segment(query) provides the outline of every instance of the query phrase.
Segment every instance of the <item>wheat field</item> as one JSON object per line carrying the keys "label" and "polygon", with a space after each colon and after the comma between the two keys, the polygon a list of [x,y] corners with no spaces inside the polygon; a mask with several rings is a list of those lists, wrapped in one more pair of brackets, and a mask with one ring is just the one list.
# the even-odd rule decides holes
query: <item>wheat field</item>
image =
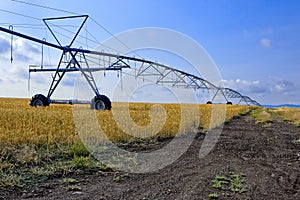
{"label": "wheat field", "polygon": [[89,170],[103,170],[108,167],[92,157],[86,147],[84,139],[87,138],[93,141],[101,141],[102,136],[99,138],[98,132],[100,127],[106,138],[110,141],[117,143],[121,145],[130,142],[142,142],[142,145],[146,145],[153,141],[157,141],[158,137],[163,138],[167,138],[191,133],[192,132],[205,131],[219,125],[237,115],[248,112],[252,109],[246,106],[206,105],[153,104],[137,103],[113,103],[113,108],[109,111],[95,111],[91,110],[89,105],[51,105],[48,107],[39,107],[37,108],[29,106],[29,99],[20,99],[0,98],[0,188],[13,186],[22,187],[26,185],[38,182],[52,175],[56,175],[63,176],[70,173]]}
{"label": "wheat field", "polygon": [[39,182],[52,175],[63,177],[70,173],[79,173],[80,171],[117,169],[117,165],[111,164],[107,166],[94,158],[86,147],[85,138],[101,141],[97,134],[100,128],[107,139],[121,145],[132,142],[142,145],[151,145],[152,141],[156,142],[160,138],[166,138],[208,130],[220,125],[236,116],[250,113],[259,122],[271,122],[275,118],[299,125],[299,119],[300,109],[281,108],[277,109],[269,109],[237,105],[207,105],[177,104],[125,103],[113,103],[111,111],[91,111],[89,105],[52,105],[48,107],[29,107],[29,99],[20,99],[0,98],[0,188],[16,186],[21,187]]}
{"label": "wheat field", "polygon": [[[211,123],[212,112],[224,111],[224,105],[216,105],[213,110],[211,105],[184,105],[184,113],[181,109],[183,105],[175,104],[162,104],[158,106],[164,112],[159,112],[165,120],[160,130],[153,135],[153,130],[151,130],[152,124],[160,121],[160,116],[156,115],[154,119],[150,119],[152,110],[157,106],[153,104],[137,103],[113,103],[113,107],[111,111],[88,111],[94,112],[101,128],[109,140],[116,142],[126,142],[134,140],[135,138],[160,137],[171,137],[180,134],[185,134],[191,131],[191,127],[206,130],[220,125],[223,121],[222,117],[214,119],[214,123]],[[70,144],[79,139],[77,130],[75,125],[74,114],[71,105],[52,105],[48,107],[37,107],[39,108],[29,107],[29,99],[18,99],[0,98],[0,142],[1,146],[10,145],[36,145],[41,146],[55,144]],[[114,118],[117,115],[121,115],[128,113],[133,122],[139,128],[125,127],[119,127]],[[225,107],[226,121],[234,116],[250,108],[246,106],[230,106]],[[128,131],[135,131],[134,135],[128,133]],[[196,120],[195,116],[199,116],[200,120]],[[127,121],[122,124],[126,126]],[[81,106],[85,109],[88,106]],[[84,119],[87,121],[90,119]]]}

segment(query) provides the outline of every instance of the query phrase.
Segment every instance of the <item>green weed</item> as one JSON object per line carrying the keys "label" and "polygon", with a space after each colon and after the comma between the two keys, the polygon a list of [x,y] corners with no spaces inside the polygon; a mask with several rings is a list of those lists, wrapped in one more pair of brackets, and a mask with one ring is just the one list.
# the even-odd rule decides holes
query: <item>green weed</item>
{"label": "green weed", "polygon": [[242,108],[239,114],[243,116],[244,116],[251,112],[251,110],[253,110],[252,106],[251,108],[247,107],[246,106],[243,110]]}
{"label": "green weed", "polygon": [[130,176],[129,175],[128,173],[125,174],[119,175],[115,175],[113,179],[113,181],[118,182],[122,181],[120,180],[122,179]]}
{"label": "green weed", "polygon": [[73,185],[71,185],[67,187],[67,190],[70,191],[80,191],[83,189],[79,186]]}
{"label": "green weed", "polygon": [[213,188],[222,190],[223,189],[223,185],[228,183],[230,181],[224,176],[216,176],[212,182],[213,182]]}
{"label": "green weed", "polygon": [[63,183],[68,184],[74,184],[79,182],[75,179],[71,178],[64,178],[60,181]]}
{"label": "green weed", "polygon": [[90,153],[86,148],[82,142],[78,140],[79,141],[74,142],[69,148],[67,151],[67,154],[70,156],[74,156],[85,157],[90,156]]}
{"label": "green weed", "polygon": [[219,197],[218,194],[212,193],[207,196],[211,199],[217,199]]}
{"label": "green weed", "polygon": [[[230,195],[230,192],[241,194],[241,193],[246,192],[246,188],[245,190],[244,185],[245,181],[243,177],[246,176],[242,173],[230,173],[230,176],[218,175],[212,180],[212,187],[215,189],[224,191],[222,193],[222,194],[228,196]],[[218,198],[220,196],[216,193],[212,193],[208,195],[209,198],[214,199]]]}
{"label": "green weed", "polygon": [[244,185],[244,181],[243,176],[245,176],[245,175],[241,173],[242,174],[239,174],[231,173],[230,178],[231,185],[230,185],[229,189],[234,192],[237,193],[241,193],[245,192]]}
{"label": "green weed", "polygon": [[23,186],[22,181],[23,177],[20,175],[9,173],[3,174],[3,172],[0,176],[0,188],[2,187],[6,188],[4,187],[21,187]]}
{"label": "green weed", "polygon": [[71,165],[76,169],[87,170],[91,169],[95,162],[94,161],[91,157],[74,156],[74,157],[71,161]]}
{"label": "green weed", "polygon": [[264,123],[264,124],[268,123],[272,123],[273,121],[273,119],[271,115],[268,111],[269,110],[267,110],[263,108],[257,108],[253,110],[250,113],[251,116],[255,119],[256,123]]}

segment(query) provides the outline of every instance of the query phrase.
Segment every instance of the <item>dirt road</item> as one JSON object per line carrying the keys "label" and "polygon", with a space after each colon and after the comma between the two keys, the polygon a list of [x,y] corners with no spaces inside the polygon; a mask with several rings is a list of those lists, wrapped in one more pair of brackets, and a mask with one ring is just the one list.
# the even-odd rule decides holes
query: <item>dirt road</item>
{"label": "dirt road", "polygon": [[[52,178],[28,191],[11,191],[1,192],[0,199],[98,199],[208,199],[212,198],[223,199],[300,199],[300,144],[294,141],[300,138],[300,129],[284,122],[274,122],[270,124],[258,124],[249,116],[242,116],[233,119],[224,125],[222,134],[216,146],[206,157],[199,159],[199,152],[205,133],[199,133],[186,153],[180,157],[177,161],[161,170],[153,173],[139,174],[115,174],[114,172],[106,173],[97,172],[83,175],[72,175],[68,178],[76,179],[76,183],[61,183],[62,178]],[[222,189],[217,189],[212,182],[218,176],[222,176],[228,179],[221,185]],[[163,141],[154,145],[149,149],[159,147],[169,141]],[[134,151],[145,151],[144,147],[134,147]],[[239,183],[235,192],[232,185]]]}

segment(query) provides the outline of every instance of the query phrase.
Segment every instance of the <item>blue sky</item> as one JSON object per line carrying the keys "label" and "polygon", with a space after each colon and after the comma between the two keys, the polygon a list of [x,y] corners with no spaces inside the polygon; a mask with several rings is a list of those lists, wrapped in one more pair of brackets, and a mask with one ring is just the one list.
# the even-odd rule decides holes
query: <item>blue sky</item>
{"label": "blue sky", "polygon": [[[203,46],[217,65],[222,77],[224,85],[232,88],[258,101],[263,104],[300,103],[300,83],[299,79],[300,65],[300,2],[296,0],[255,0],[251,1],[241,0],[218,0],[178,1],[164,0],[166,1],[134,0],[123,1],[112,0],[108,1],[96,0],[85,1],[55,0],[34,1],[29,0],[24,1],[89,15],[113,34],[136,28],[151,27],[158,27],[172,29],[187,35]],[[33,90],[28,92],[27,87],[28,66],[29,62],[41,62],[38,54],[41,48],[38,44],[15,38],[16,42],[14,53],[14,63],[10,63],[10,51],[8,47],[10,36],[0,32],[0,68],[2,72],[0,76],[0,96],[23,97],[29,98],[35,91],[46,92],[49,87],[34,74],[32,84]],[[64,13],[6,0],[2,0],[0,9],[40,18],[66,15]],[[0,26],[5,27],[9,24],[42,24],[39,21],[32,19],[15,15],[0,11]],[[88,22],[88,29],[97,33],[97,40],[102,41],[111,36],[97,25]],[[44,37],[45,31],[16,27],[17,31],[38,37]],[[49,80],[49,75],[42,74],[43,80]],[[59,95],[64,95],[64,87]]]}

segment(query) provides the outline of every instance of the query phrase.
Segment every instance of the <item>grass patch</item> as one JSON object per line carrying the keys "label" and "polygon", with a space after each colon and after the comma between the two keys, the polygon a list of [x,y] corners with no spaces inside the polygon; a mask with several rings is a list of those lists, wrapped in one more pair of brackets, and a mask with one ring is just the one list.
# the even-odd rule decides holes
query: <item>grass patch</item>
{"label": "grass patch", "polygon": [[211,199],[216,199],[220,196],[219,195],[215,193],[212,193],[207,196]]}
{"label": "grass patch", "polygon": [[235,193],[240,194],[246,192],[245,185],[244,187],[245,181],[245,174],[241,173],[230,173],[230,174],[226,176],[224,175],[217,175],[212,181],[212,189],[213,187],[216,191],[217,189],[216,193],[212,193],[208,195],[209,198],[214,199],[218,198],[219,196],[218,192],[220,192],[220,194],[223,194],[230,195],[230,193]]}
{"label": "grass patch", "polygon": [[285,121],[285,122],[293,124],[297,126],[298,127],[300,127],[300,109],[298,108],[280,107],[282,108],[271,109],[269,110],[270,114],[274,116],[280,121]]}
{"label": "grass patch", "polygon": [[85,157],[90,156],[90,153],[84,145],[80,140],[75,141],[73,144],[71,144],[67,151],[67,154],[70,156]]}
{"label": "grass patch", "polygon": [[229,179],[228,179],[224,176],[216,176],[212,182],[213,183],[212,187],[216,189],[222,190],[224,189],[223,187],[224,185],[229,183]]}
{"label": "grass patch", "polygon": [[298,108],[281,107],[279,108],[257,108],[253,109],[250,113],[252,117],[256,120],[257,123],[261,123],[266,124],[264,125],[270,124],[274,121],[277,121],[289,123],[295,125],[296,127],[300,127],[300,109]]}
{"label": "grass patch", "polygon": [[[58,149],[56,146],[42,147],[39,148],[29,147],[8,146],[2,149],[0,160],[0,189],[10,187],[30,187],[47,179],[52,176],[60,177],[64,177],[69,174],[76,173],[84,173],[88,171],[101,171],[114,170],[103,166],[89,155],[85,157],[74,154],[70,155],[65,152],[69,152],[70,145],[61,145]],[[71,182],[71,180],[65,179],[64,182]]]}
{"label": "grass patch", "polygon": [[74,169],[78,169],[86,171],[88,171],[94,166],[95,162],[91,157],[75,156],[74,156],[72,160],[71,159],[70,163],[72,167],[73,165]]}
{"label": "grass patch", "polygon": [[243,177],[245,176],[245,175],[241,173],[239,174],[231,173],[230,178],[231,185],[230,185],[229,189],[234,192],[237,193],[242,193],[246,191],[244,188],[244,182],[245,182]]}
{"label": "grass patch", "polygon": [[248,114],[253,110],[256,108],[254,107],[245,107],[241,109],[239,113],[241,116],[244,116]]}
{"label": "grass patch", "polygon": [[271,115],[268,111],[267,109],[263,108],[255,108],[257,109],[253,109],[250,113],[250,114],[256,121],[256,123],[264,123],[264,124],[268,123],[272,123],[273,121],[273,119]]}
{"label": "grass patch", "polygon": [[15,174],[11,173],[1,173],[0,176],[0,188],[13,187],[21,187],[25,185],[22,182],[23,177],[20,175]]}

